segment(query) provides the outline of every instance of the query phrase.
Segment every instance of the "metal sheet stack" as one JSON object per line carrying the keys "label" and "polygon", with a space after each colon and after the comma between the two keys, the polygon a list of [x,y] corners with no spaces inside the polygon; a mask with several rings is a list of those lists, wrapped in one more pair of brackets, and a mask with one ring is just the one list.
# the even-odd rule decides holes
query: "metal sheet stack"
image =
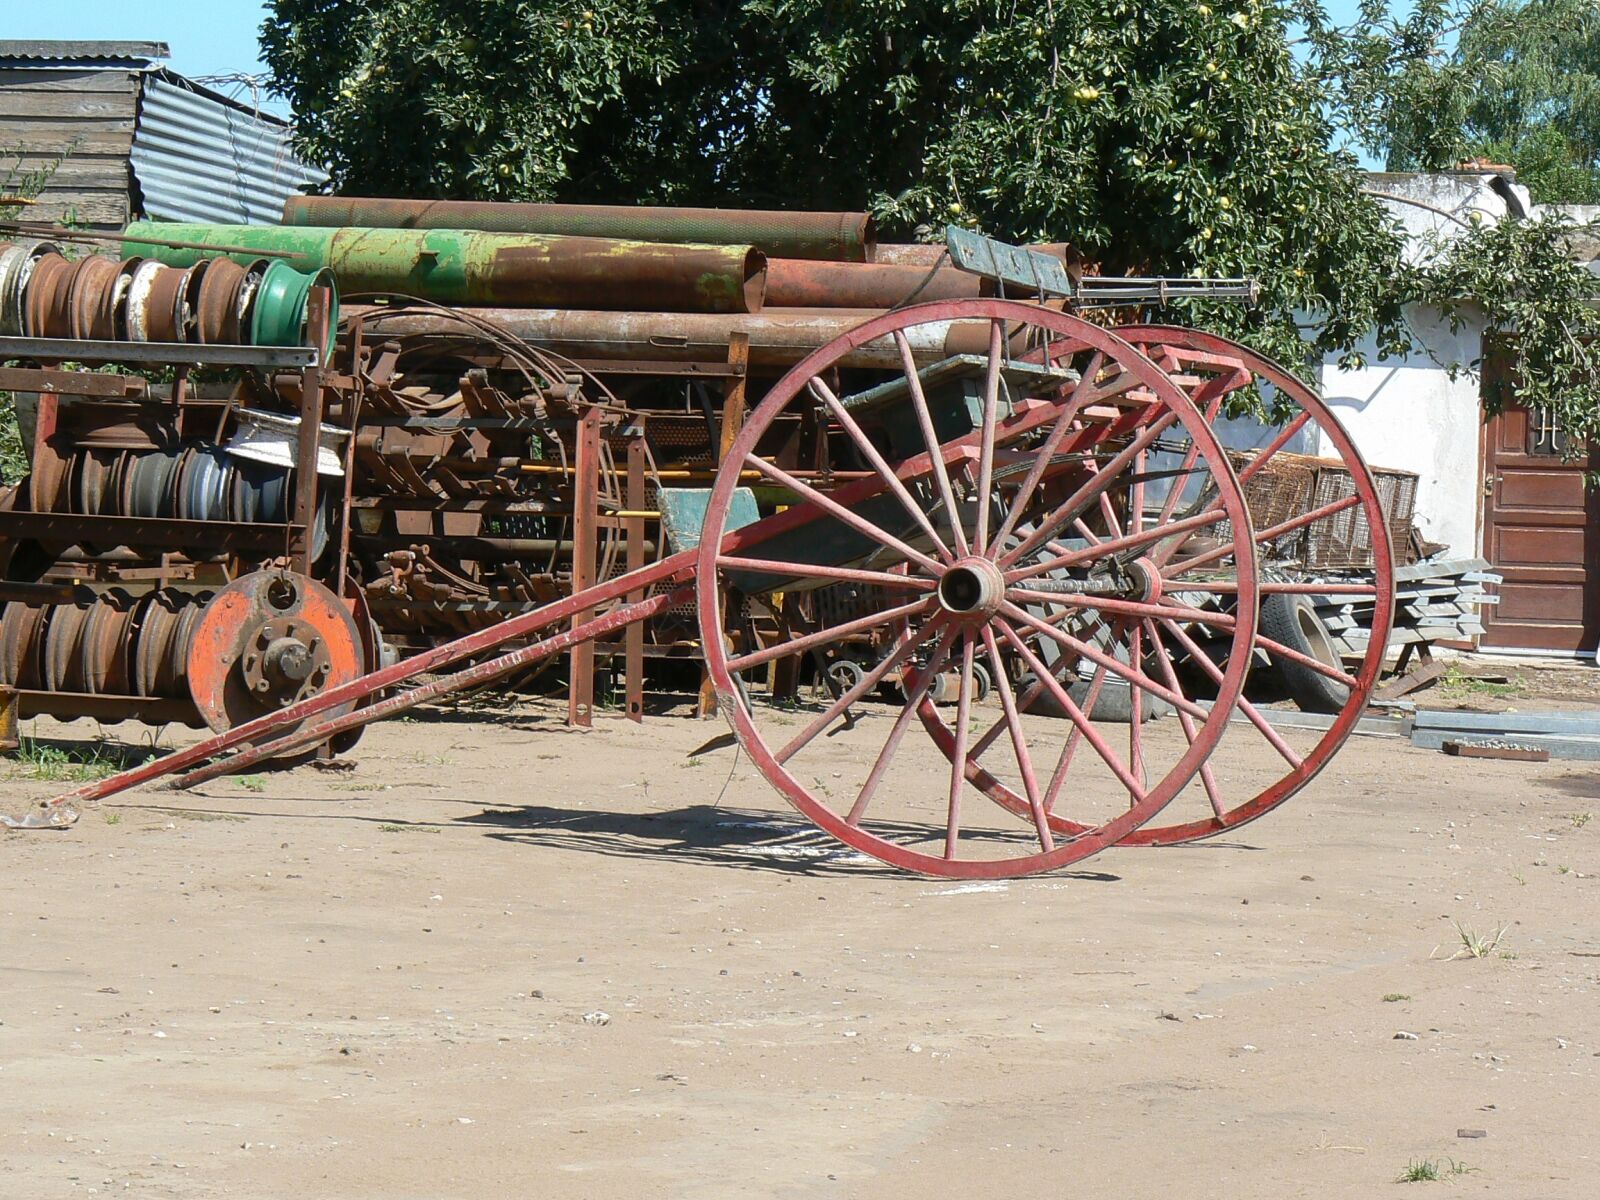
{"label": "metal sheet stack", "polygon": [[[1481,606],[1498,602],[1498,596],[1488,594],[1485,587],[1502,581],[1484,558],[1458,559],[1436,557],[1395,569],[1396,609],[1390,645],[1466,640],[1482,635]],[[1351,595],[1318,597],[1318,613],[1346,656],[1357,656],[1365,651],[1371,620],[1373,600],[1370,596]]]}

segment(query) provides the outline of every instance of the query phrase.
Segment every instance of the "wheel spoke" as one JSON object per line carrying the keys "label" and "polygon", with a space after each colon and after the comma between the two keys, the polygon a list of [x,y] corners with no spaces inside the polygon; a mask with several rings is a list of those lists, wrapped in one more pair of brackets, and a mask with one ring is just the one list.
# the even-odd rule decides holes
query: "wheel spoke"
{"label": "wheel spoke", "polygon": [[1257,647],[1265,650],[1274,657],[1294,662],[1344,686],[1353,689],[1359,686],[1356,678],[1338,668],[1331,666],[1303,653],[1278,642],[1257,634],[1255,641]]}
{"label": "wheel spoke", "polygon": [[970,552],[960,512],[957,507],[948,470],[944,461],[911,347],[904,334],[896,329],[894,339],[899,350],[910,396],[950,522],[958,554],[965,555]]}
{"label": "wheel spoke", "polygon": [[974,687],[974,646],[971,637],[963,637],[961,672],[947,812],[945,859],[955,859],[959,838],[961,806],[965,781],[972,698]]}
{"label": "wheel spoke", "polygon": [[[1077,748],[1083,739],[1085,726],[1075,720],[1054,770],[1043,802],[1048,813],[1053,813],[1055,805],[1066,779]],[[1092,677],[1081,710],[1087,720],[1091,721],[1108,673],[1104,665],[1098,665]]]}
{"label": "wheel spoke", "polygon": [[829,707],[815,718],[774,756],[781,765],[792,758],[852,705],[881,683],[888,674],[906,660],[927,638],[929,632],[939,627],[937,617],[920,631],[906,630],[892,654],[887,655],[858,682],[833,701]]}
{"label": "wheel spoke", "polygon": [[[1184,694],[1169,652],[1166,648],[1153,622],[1146,620],[1144,623],[1159,666],[1168,685],[1175,693]],[[1215,815],[1221,819],[1223,815],[1223,809],[1214,774],[1208,758],[1203,764],[1200,771],[1202,785]],[[1191,715],[1182,710],[1177,710],[1177,716],[1188,745],[1193,746],[1197,737],[1197,728]]]}
{"label": "wheel spoke", "polygon": [[[996,619],[1004,636],[1028,665],[1053,693],[1054,697],[1116,777],[1126,787],[1136,804],[1147,796],[1144,787],[1095,728],[1086,712],[1072,700],[1069,692],[1047,671],[1042,669],[1043,664],[1012,627],[1002,620]],[[1058,772],[1063,773],[1058,763]]]}
{"label": "wheel spoke", "polygon": [[[1297,770],[1302,764],[1302,759],[1283,739],[1254,705],[1241,695],[1236,702],[1238,708],[1282,757]],[[1220,685],[1224,678],[1224,672],[1174,622],[1163,620],[1162,625],[1166,628],[1204,672]]]}
{"label": "wheel spoke", "polygon": [[1002,613],[1010,620],[1024,624],[1093,662],[1104,665],[1132,685],[1142,687],[1154,695],[1177,707],[1183,707],[1202,718],[1206,716],[1205,710],[1196,704],[1158,684],[1142,673],[1036,617],[1009,601],[1004,601],[1001,607]]}
{"label": "wheel spoke", "polygon": [[1010,508],[995,537],[994,544],[1001,547],[1012,536],[1050,462],[1084,406],[1084,400],[1075,392],[1063,410],[1045,441],[1034,454],[1032,463],[1011,504]]}
{"label": "wheel spoke", "polygon": [[779,658],[788,657],[837,639],[862,632],[928,611],[937,604],[935,597],[927,597],[897,607],[877,612],[754,652],[728,659],[727,666],[730,672],[737,673]]}
{"label": "wheel spoke", "polygon": [[954,630],[947,627],[942,632],[926,669],[919,673],[914,687],[908,691],[906,701],[872,768],[846,818],[847,823],[854,826],[859,824],[918,708],[947,659]]}
{"label": "wheel spoke", "polygon": [[822,578],[870,584],[890,589],[930,592],[936,588],[936,582],[923,576],[915,576],[862,569],[837,567],[808,563],[794,563],[775,560],[754,559],[729,555],[718,555],[717,564],[721,568],[789,578]]}
{"label": "wheel spoke", "polygon": [[1311,420],[1311,411],[1303,409],[1297,416],[1285,425],[1270,443],[1253,457],[1237,474],[1238,481],[1242,487],[1246,483],[1302,429]]}
{"label": "wheel spoke", "polygon": [[1093,476],[1039,522],[1038,527],[1019,544],[1000,557],[1001,566],[1008,566],[1035,549],[1053,534],[1054,529],[1078,514],[1114,481],[1115,477],[1144,449],[1158,438],[1178,417],[1168,410],[1152,421],[1125,447],[1102,467],[1096,470]]}
{"label": "wheel spoke", "polygon": [[1219,505],[1194,516],[1163,526],[1154,526],[1141,532],[1104,541],[1004,572],[1008,584],[1109,555],[1118,555],[1163,539],[1178,536],[1193,529],[1206,527],[1226,518],[1225,510]]}
{"label": "wheel spoke", "polygon": [[1224,613],[1183,606],[1175,607],[1162,604],[1086,594],[1040,592],[1023,588],[1008,589],[1007,595],[1011,600],[1045,604],[1058,604],[1077,611],[1092,610],[1139,618],[1170,618],[1208,625],[1231,631],[1236,626],[1236,618]]}
{"label": "wheel spoke", "polygon": [[[1129,758],[1128,762],[1130,773],[1142,782],[1146,779],[1142,747],[1143,693],[1140,689],[1130,688]],[[1143,666],[1142,626],[1136,623],[1129,630],[1129,661],[1136,666]],[[1130,791],[1130,807],[1138,801],[1138,795]]]}
{"label": "wheel spoke", "polygon": [[[749,466],[784,486],[870,539],[892,549],[937,575],[941,568],[934,559],[910,546],[898,538],[861,517],[841,504],[773,464],[750,453],[745,459]],[[935,452],[932,458],[942,474],[944,468],[942,458]]]}
{"label": "wheel spoke", "polygon": [[[1249,382],[1252,377],[1241,369],[1243,380],[1226,387],[1227,380],[1238,379],[1238,375],[1217,377],[1198,388],[1191,398],[1197,407],[1203,407],[1207,424],[1214,426],[1223,398],[1228,394]],[[1175,511],[1184,488],[1178,485],[1178,480],[1188,474],[1198,457],[1199,444],[1192,442],[1186,451],[1167,498],[1156,521],[1158,525],[1166,523]],[[1218,380],[1225,381],[1218,385]]]}
{"label": "wheel spoke", "polygon": [[[975,761],[983,755],[1005,731],[1006,725],[1003,717],[992,724],[973,746],[970,757]],[[1023,713],[1030,712],[1033,704],[1046,690],[1044,682],[1036,679],[1022,694],[1017,702],[1018,710]],[[1063,655],[1050,672],[1058,679],[1062,679],[1068,670],[1075,670],[1078,662],[1078,656]]]}
{"label": "wheel spoke", "polygon": [[1002,349],[1004,343],[1002,322],[992,320],[985,379],[977,499],[976,529],[973,546],[976,554],[984,555],[988,544],[990,495],[993,479],[995,428],[997,419]]}
{"label": "wheel spoke", "polygon": [[931,540],[941,559],[947,562],[953,561],[953,554],[936,530],[925,512],[877,449],[826,383],[819,378],[813,378],[810,385],[814,393],[820,397],[835,419],[846,431],[869,463]]}
{"label": "wheel spoke", "polygon": [[[1024,789],[1041,847],[1047,853],[1053,849],[1053,837],[1043,805],[1010,682],[1004,667],[992,628],[987,623],[983,628],[983,639],[992,664],[995,684],[999,690],[1002,706],[1009,729],[1013,750],[1021,776]],[[1009,628],[1001,623],[1003,632]]]}

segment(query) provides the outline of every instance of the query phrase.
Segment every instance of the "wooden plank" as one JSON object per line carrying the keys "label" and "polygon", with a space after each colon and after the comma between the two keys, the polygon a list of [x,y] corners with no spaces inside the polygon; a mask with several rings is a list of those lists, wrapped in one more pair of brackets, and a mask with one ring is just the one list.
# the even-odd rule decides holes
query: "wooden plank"
{"label": "wooden plank", "polygon": [[72,153],[127,153],[131,146],[135,123],[131,117],[125,120],[110,120],[0,121],[0,144],[8,154],[25,153],[56,156]]}
{"label": "wooden plank", "polygon": [[1550,749],[1483,742],[1459,741],[1446,741],[1442,748],[1446,754],[1459,757],[1530,762],[1549,762],[1551,755]]}
{"label": "wooden plank", "polygon": [[51,92],[80,93],[97,93],[132,96],[138,91],[138,77],[134,72],[126,70],[40,70],[8,69],[0,71],[0,90],[30,93]]}
{"label": "wooden plank", "polygon": [[125,225],[131,212],[127,192],[97,191],[71,191],[63,192],[45,191],[27,211],[26,220],[43,222],[59,222],[70,219],[96,225]]}
{"label": "wooden plank", "polygon": [[34,119],[44,117],[132,118],[135,114],[135,100],[133,96],[110,96],[91,93],[54,93],[48,92],[22,93],[0,90],[0,118]]}
{"label": "wooden plank", "polygon": [[14,180],[33,171],[48,168],[50,172],[45,190],[126,190],[129,180],[129,163],[126,155],[74,155],[57,162],[54,156],[29,154],[10,159],[0,159],[0,182],[9,177]]}

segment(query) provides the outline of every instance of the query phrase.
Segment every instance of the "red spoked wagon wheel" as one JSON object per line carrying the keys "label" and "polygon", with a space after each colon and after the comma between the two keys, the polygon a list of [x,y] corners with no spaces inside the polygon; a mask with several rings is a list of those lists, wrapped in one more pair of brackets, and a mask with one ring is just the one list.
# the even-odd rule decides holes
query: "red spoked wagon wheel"
{"label": "red spoked wagon wheel", "polygon": [[[1288,690],[1310,693],[1315,706],[1334,715],[1327,731],[1275,731],[1253,705],[1241,704],[1239,727],[1212,771],[1229,771],[1232,803],[1208,796],[1206,812],[1190,817],[1176,809],[1123,841],[1129,845],[1167,845],[1204,838],[1244,824],[1277,807],[1312,780],[1351,734],[1381,673],[1394,614],[1394,562],[1387,518],[1374,477],[1339,421],[1315,393],[1283,366],[1225,338],[1179,327],[1136,326],[1118,331],[1166,367],[1213,424],[1235,406],[1241,390],[1255,390],[1279,419],[1260,448],[1245,452],[1238,476],[1254,511],[1277,503],[1277,510],[1257,522],[1255,537],[1259,559],[1281,558],[1260,586],[1262,611],[1254,644],[1261,657],[1294,675]],[[1309,618],[1308,608],[1335,612],[1345,606],[1362,608],[1367,638],[1352,662],[1327,643],[1322,617]],[[1187,571],[1174,587],[1196,597],[1228,595]],[[1262,744],[1270,748],[1253,772],[1235,764]]]}
{"label": "red spoked wagon wheel", "polygon": [[[1393,608],[1392,558],[1385,517],[1373,478],[1342,427],[1318,397],[1282,367],[1231,341],[1189,329],[1133,325],[1117,331],[1165,368],[1209,424],[1255,407],[1245,398],[1264,401],[1279,419],[1275,426],[1241,425],[1258,435],[1256,449],[1235,452],[1239,480],[1257,520],[1253,536],[1258,558],[1272,561],[1259,588],[1262,610],[1252,644],[1256,663],[1268,665],[1264,682],[1284,685],[1334,714],[1326,731],[1276,729],[1258,704],[1239,699],[1235,731],[1161,817],[1124,836],[1122,845],[1170,845],[1209,837],[1260,817],[1306,785],[1346,740],[1364,709],[1383,663]],[[1204,622],[1149,615],[1108,628],[1127,660],[1144,661],[1177,693],[1204,699],[1223,677],[1237,643],[1215,636],[1243,601],[1239,562],[1213,541],[1218,530],[1208,529],[1189,546],[1164,545],[1149,556],[1170,605],[1212,613]],[[1345,606],[1370,606],[1368,637],[1355,665],[1345,663],[1318,610],[1335,614]],[[1125,509],[1160,527],[1179,520],[1199,501],[1192,494],[1154,498],[1142,477],[1131,484]],[[1020,793],[973,774],[991,798],[1022,817],[1030,811]],[[1052,828],[1061,837],[1080,835],[1087,828],[1069,815],[1052,815]],[[1199,741],[1202,732],[1181,706],[1174,714],[1186,740]],[[1136,742],[1140,713],[1120,713]],[[1181,470],[1198,451],[1191,446],[1179,460]],[[1362,563],[1358,579],[1340,578]]]}
{"label": "red spoked wagon wheel", "polygon": [[[1256,605],[1254,542],[1247,510],[1226,454],[1201,414],[1165,372],[1115,334],[1071,316],[1015,302],[966,300],[907,308],[870,321],[808,357],[778,383],[747,422],[717,476],[699,544],[698,598],[707,667],[729,721],[760,772],[804,815],[846,844],[894,865],[935,875],[974,878],[1013,876],[1074,863],[1138,829],[1184,788],[1220,740],[1249,668]],[[1146,620],[1196,621],[1229,645],[1209,710],[1175,690],[1097,631]],[[1196,737],[1117,748],[1087,717],[1063,679],[1066,664],[1087,663],[1126,684],[1135,701],[1172,703],[1191,721]],[[1194,614],[1163,599],[1157,557],[1189,542],[1196,530],[1219,530],[1238,584],[1236,613]],[[764,648],[727,637],[745,597],[780,597],[786,606],[810,591],[852,588],[860,611]],[[871,647],[867,670],[829,703],[795,711],[774,703],[766,682],[770,664],[806,653],[826,662],[864,641]],[[1196,451],[1183,476],[1203,502],[1163,527],[1123,521],[1114,494],[1143,486],[1151,458],[1171,441]],[[1005,812],[963,803],[970,794],[1013,790],[1029,820],[1020,831]],[[840,362],[865,346],[898,356],[899,371],[845,370]],[[1007,765],[977,764],[978,730],[992,725],[1009,754]],[[898,675],[905,698],[884,706],[871,699],[881,682]],[[1062,836],[1053,826],[1056,803],[1071,804],[1074,831]],[[983,348],[928,363],[927,346]],[[1040,693],[1051,696],[1066,720],[1031,710]],[[929,699],[936,679],[950,677],[942,712]],[[993,687],[980,703],[980,664]],[[906,738],[916,725],[932,736]]]}

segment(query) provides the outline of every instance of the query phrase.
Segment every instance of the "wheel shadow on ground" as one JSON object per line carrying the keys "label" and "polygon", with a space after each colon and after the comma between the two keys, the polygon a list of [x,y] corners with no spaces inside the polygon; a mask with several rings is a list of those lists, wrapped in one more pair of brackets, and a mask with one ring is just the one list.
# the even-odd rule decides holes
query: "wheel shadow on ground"
{"label": "wheel shadow on ground", "polygon": [[[931,878],[892,867],[842,844],[823,831],[800,820],[787,820],[770,812],[699,804],[655,813],[627,813],[542,806],[485,809],[436,821],[366,812],[287,811],[283,808],[183,803],[184,793],[157,791],[106,804],[105,808],[152,811],[195,820],[255,818],[373,825],[386,832],[477,831],[490,838],[510,844],[644,860],[688,861],[716,867],[814,877],[856,876],[926,882]],[[879,823],[874,831],[903,843],[917,839],[931,843],[939,832],[932,827]],[[1122,875],[1102,870],[1060,869],[1033,877],[1101,883],[1121,883]],[[329,798],[273,796],[271,805],[325,805]],[[1014,839],[972,839],[1015,847]],[[191,793],[190,799],[221,799],[201,793]]]}
{"label": "wheel shadow on ground", "polygon": [[[685,859],[707,865],[808,876],[860,875],[894,879],[922,878],[880,862],[839,843],[832,836],[808,824],[775,817],[771,812],[707,805],[692,805],[656,813],[626,813],[530,806],[509,810],[491,810],[457,818],[454,823],[490,829],[495,840],[623,857]],[[905,825],[875,830],[896,840],[932,839],[933,829]],[[1062,870],[1050,873],[1051,878],[1074,878],[1094,882],[1120,882],[1121,876],[1107,872]]]}

